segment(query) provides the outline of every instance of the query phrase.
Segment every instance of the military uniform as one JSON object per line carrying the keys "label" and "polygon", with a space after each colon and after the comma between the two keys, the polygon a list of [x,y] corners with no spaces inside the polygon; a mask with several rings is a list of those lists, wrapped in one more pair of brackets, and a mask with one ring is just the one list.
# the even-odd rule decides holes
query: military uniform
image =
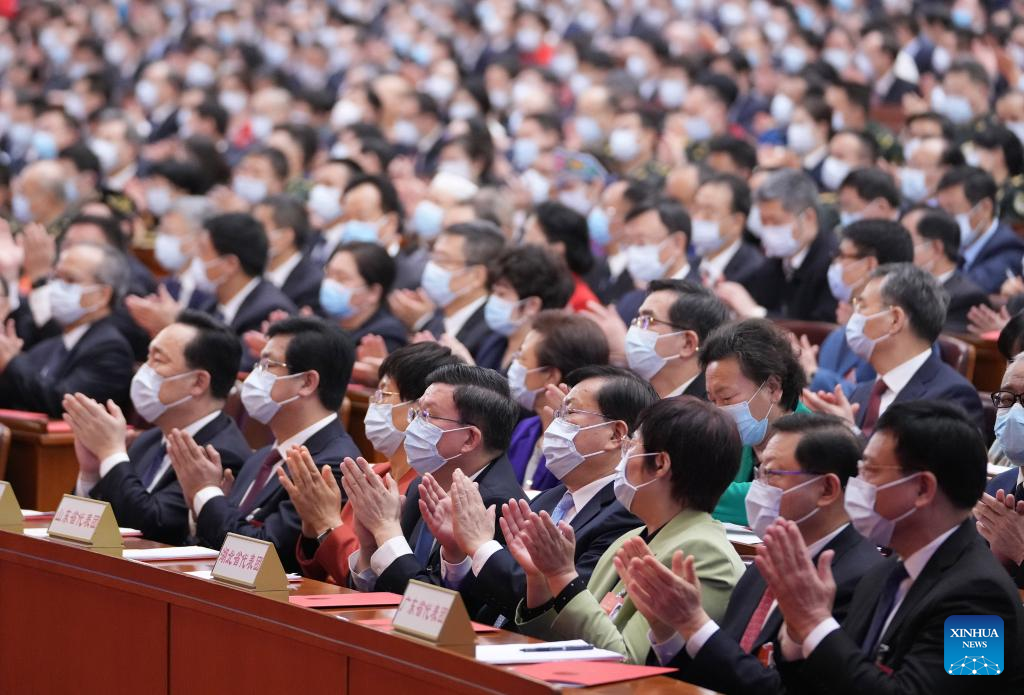
{"label": "military uniform", "polygon": [[1024,229],[1024,175],[1017,175],[1006,180],[1000,188],[997,194],[997,208],[999,218],[1020,234]]}
{"label": "military uniform", "polygon": [[868,121],[865,126],[865,130],[876,143],[880,155],[887,160],[893,162],[902,163],[903,156],[902,147],[893,133],[885,126],[875,121]]}

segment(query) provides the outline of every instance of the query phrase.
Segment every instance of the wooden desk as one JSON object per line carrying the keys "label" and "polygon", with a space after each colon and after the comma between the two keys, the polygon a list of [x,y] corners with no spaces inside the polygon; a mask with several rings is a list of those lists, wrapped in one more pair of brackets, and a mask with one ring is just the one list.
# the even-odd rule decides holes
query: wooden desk
{"label": "wooden desk", "polygon": [[[313,611],[180,573],[188,570],[209,568],[211,563],[140,563],[102,555],[68,544],[0,531],[0,693],[66,692],[72,682],[78,695],[121,693],[172,694],[213,693],[324,694],[414,692],[418,695],[465,693],[557,693],[551,685],[523,677],[505,667],[488,666],[448,648],[441,648],[354,622],[391,613],[387,610]],[[612,695],[694,695],[708,691],[662,676],[591,690]],[[342,593],[346,589],[305,579],[294,594]],[[478,643],[517,642],[526,638],[506,632],[478,635]],[[129,547],[154,546],[153,542],[129,539]]]}
{"label": "wooden desk", "polygon": [[73,490],[78,474],[78,463],[75,455],[73,434],[67,433],[50,433],[20,429],[10,422],[6,422],[12,431],[11,449],[5,478],[11,483],[21,505],[26,508],[45,510],[54,510],[63,495]]}

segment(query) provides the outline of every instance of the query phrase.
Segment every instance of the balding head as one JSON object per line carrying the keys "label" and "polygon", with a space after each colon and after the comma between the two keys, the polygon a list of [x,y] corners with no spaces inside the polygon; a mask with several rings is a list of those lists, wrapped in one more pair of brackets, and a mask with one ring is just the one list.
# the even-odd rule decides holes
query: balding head
{"label": "balding head", "polygon": [[268,117],[274,126],[288,122],[292,101],[291,96],[287,90],[277,87],[267,87],[257,91],[253,96],[250,105],[254,114]]}
{"label": "balding head", "polygon": [[87,242],[82,242],[63,249],[54,270],[54,278],[58,286],[81,288],[78,304],[84,311],[80,316],[58,314],[55,305],[55,317],[66,331],[85,323],[90,323],[109,315],[114,305],[122,299],[127,286],[129,273],[126,260],[121,253],[110,247]]}
{"label": "balding head", "polygon": [[26,166],[15,183],[15,193],[26,198],[31,216],[31,220],[46,225],[57,219],[63,214],[67,204],[64,168],[57,160],[40,160]]}

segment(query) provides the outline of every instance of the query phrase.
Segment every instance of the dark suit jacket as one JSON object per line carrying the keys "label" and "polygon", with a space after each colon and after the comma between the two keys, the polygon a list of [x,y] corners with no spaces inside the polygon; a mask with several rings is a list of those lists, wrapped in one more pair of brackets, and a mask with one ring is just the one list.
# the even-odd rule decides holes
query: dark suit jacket
{"label": "dark suit jacket", "polygon": [[681,395],[688,396],[692,396],[703,400],[707,400],[707,392],[704,372],[700,372],[697,376],[683,392]]}
{"label": "dark suit jacket", "polygon": [[1006,278],[1006,271],[1010,270],[1014,275],[1020,274],[1022,256],[1024,256],[1024,243],[1007,224],[1000,223],[992,237],[986,241],[978,254],[970,264],[965,263],[962,267],[966,275],[986,292],[993,294],[997,293]]}
{"label": "dark suit jacket", "polygon": [[[441,572],[440,545],[435,542],[425,568],[412,553],[397,558],[378,578],[375,585],[375,591],[386,591],[403,594],[410,578],[441,586]],[[501,505],[511,499],[521,499],[526,497],[506,457],[503,455],[490,463],[476,479],[485,508],[494,504],[500,517]],[[419,478],[410,484],[402,510],[401,523],[403,534],[414,549],[420,533],[425,526],[419,511]],[[465,600],[470,615],[474,615],[482,608],[479,596],[476,600]],[[503,536],[496,522],[495,537],[499,542],[503,541]]]}
{"label": "dark suit jacket", "polygon": [[[116,466],[91,489],[89,497],[110,502],[119,524],[141,530],[145,538],[178,546],[187,541],[189,505],[185,501],[173,468],[169,467],[156,483],[151,492],[147,490],[141,478],[157,456],[161,456],[161,441],[164,435],[157,427],[141,433],[128,450],[129,461]],[[211,445],[218,451],[223,466],[237,474],[245,461],[252,453],[244,437],[232,419],[223,412],[197,432],[194,439],[200,446]]]}
{"label": "dark suit jacket", "polygon": [[410,250],[402,249],[394,258],[396,265],[396,276],[392,285],[392,289],[414,289],[420,286],[423,270],[429,258],[427,247],[417,247]]}
{"label": "dark suit jacket", "polygon": [[159,123],[150,121],[151,131],[146,140],[149,143],[154,143],[176,135],[178,132],[178,110],[176,107],[172,113]]}
{"label": "dark suit jacket", "polygon": [[[261,278],[251,293],[244,299],[229,327],[240,337],[249,330],[261,330],[262,324],[272,312],[281,309],[293,315],[297,310],[295,305],[282,291],[266,280]],[[240,371],[249,371],[257,357],[250,354],[247,348],[243,344],[243,353],[240,365]],[[216,298],[212,298],[200,309],[215,316],[218,312]]]}
{"label": "dark suit jacket", "polygon": [[[576,536],[575,562],[578,575],[587,582],[597,562],[609,546],[625,533],[643,524],[615,499],[612,483],[607,483],[569,522]],[[526,596],[526,577],[522,569],[505,548],[491,555],[478,576],[468,575],[459,589],[463,596],[472,596],[486,604],[474,618],[492,625],[499,615],[507,619],[505,625],[513,624],[517,604]],[[541,511],[552,512],[567,490],[563,483],[536,496],[530,503],[531,509],[537,513]]]}
{"label": "dark suit jacket", "polygon": [[592,270],[585,275],[584,279],[604,305],[616,304],[625,294],[637,288],[635,283],[627,269],[623,269],[618,276],[613,277],[606,257],[598,257]]}
{"label": "dark suit jacket", "polygon": [[[216,303],[215,299],[198,289],[194,289],[189,298],[189,302],[185,308],[200,310],[212,300]],[[171,276],[161,281],[173,298],[178,301],[181,295],[181,282],[177,277]]]}
{"label": "dark suit jacket", "polygon": [[830,231],[820,231],[812,243],[802,264],[787,280],[782,259],[767,259],[759,271],[750,278],[747,287],[754,299],[768,310],[771,316],[795,319],[830,322],[835,320],[836,301],[830,291],[827,280],[827,272],[838,247],[837,236]]}
{"label": "dark suit jacket", "polygon": [[70,352],[65,353],[61,335],[45,339],[27,351],[13,358],[0,376],[0,407],[44,412],[54,418],[61,417],[63,396],[68,393],[81,392],[100,402],[112,399],[125,409],[129,406],[128,390],[132,377],[133,355],[129,344],[109,316],[92,324]]}
{"label": "dark suit jacket", "polygon": [[825,637],[808,659],[789,663],[782,661],[777,664],[785,685],[793,692],[827,692],[842,695],[936,693],[947,695],[978,693],[980,685],[970,678],[950,677],[944,665],[944,622],[952,615],[997,615],[1004,620],[1004,673],[986,680],[982,691],[994,694],[1024,693],[1024,651],[1024,609],[1017,589],[978,534],[972,520],[968,519],[939,547],[912,585],[882,636],[877,662],[863,655],[859,646],[868,631],[876,604],[895,560],[891,560],[871,568],[856,588],[843,627]]}
{"label": "dark suit jacket", "polygon": [[[873,381],[877,375],[870,363],[863,361],[850,349],[845,336],[845,327],[841,326],[829,333],[820,345],[818,357],[818,368],[811,381],[810,389],[814,391],[823,390],[832,392],[837,384],[841,384],[848,398],[858,384],[865,381]],[[845,376],[854,371],[853,381],[848,381]]]}
{"label": "dark suit jacket", "polygon": [[310,306],[315,312],[319,312],[319,290],[323,275],[323,267],[316,264],[306,255],[302,255],[299,262],[288,276],[280,289],[297,307]]}
{"label": "dark suit jacket", "polygon": [[[981,401],[976,388],[961,375],[941,360],[934,348],[929,357],[895,398],[893,403],[898,403],[928,399],[951,401],[961,406],[980,430],[984,431],[984,418]],[[874,381],[859,383],[850,398],[850,403],[860,403],[860,408],[856,418],[859,427],[863,422]]]}
{"label": "dark suit jacket", "polygon": [[[735,587],[719,629],[705,644],[692,660],[685,649],[670,663],[680,671],[674,677],[723,693],[775,693],[783,691],[781,679],[776,669],[764,667],[755,655],[761,646],[776,640],[783,622],[782,613],[777,607],[770,613],[749,654],[740,650],[739,642],[766,588],[766,583],[755,564],[751,564]],[[832,614],[839,622],[845,618],[856,586],[867,571],[883,562],[883,558],[875,546],[849,525],[825,547],[835,551],[831,568],[838,587]]]}
{"label": "dark suit jacket", "polygon": [[[485,303],[472,314],[455,336],[469,351],[473,356],[478,366],[496,369],[500,368],[500,360],[507,346],[507,338],[491,330],[485,319]],[[442,311],[438,310],[424,328],[432,333],[436,337],[440,337],[444,332],[444,317]]]}
{"label": "dark suit jacket", "polygon": [[1008,494],[1012,494],[1016,487],[1018,482],[1019,472],[1017,466],[994,477],[989,481],[986,490],[987,493],[994,496],[998,490],[1002,489]]}
{"label": "dark suit jacket", "polygon": [[960,270],[956,270],[953,274],[943,285],[950,298],[944,331],[956,333],[966,333],[968,324],[967,313],[973,306],[980,305],[989,306],[989,301],[986,292]]}
{"label": "dark suit jacket", "polygon": [[391,314],[386,305],[382,304],[376,313],[370,316],[362,325],[355,329],[347,331],[357,346],[363,337],[370,334],[380,335],[390,353],[407,343],[408,332],[404,324]]}
{"label": "dark suit jacket", "polygon": [[746,241],[741,241],[740,247],[724,269],[724,276],[726,280],[736,282],[745,286],[758,272],[766,260],[758,247]]}
{"label": "dark suit jacket", "polygon": [[892,84],[887,91],[879,100],[881,104],[888,105],[901,105],[903,98],[906,94],[917,94],[918,90],[914,84],[900,78],[895,78]]}
{"label": "dark suit jacket", "polygon": [[[230,494],[213,498],[204,505],[196,521],[196,536],[199,544],[213,548],[220,548],[228,531],[273,543],[287,572],[298,572],[299,568],[295,553],[295,547],[301,533],[301,520],[286,492],[281,486],[276,475],[272,475],[257,498],[255,510],[247,516],[241,513],[239,506],[271,448],[267,446],[257,451],[247,459],[239,473]],[[354,458],[361,455],[351,438],[345,431],[340,421],[336,418],[304,443],[318,467],[329,464],[340,486],[340,462],[346,457]]]}
{"label": "dark suit jacket", "polygon": [[[640,307],[647,296],[649,290],[645,289],[634,289],[626,293],[616,304],[616,308],[623,321],[628,325],[637,316]],[[702,283],[698,269],[697,261],[690,262],[690,270],[684,279],[699,285]]]}

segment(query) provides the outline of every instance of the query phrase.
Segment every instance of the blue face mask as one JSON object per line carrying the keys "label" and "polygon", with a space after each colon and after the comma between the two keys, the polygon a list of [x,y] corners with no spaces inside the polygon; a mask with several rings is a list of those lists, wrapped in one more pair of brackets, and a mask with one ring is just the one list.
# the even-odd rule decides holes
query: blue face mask
{"label": "blue face mask", "polygon": [[319,293],[319,300],[321,308],[331,317],[343,319],[351,316],[356,312],[356,308],[352,306],[351,301],[354,293],[353,289],[329,278],[325,278],[322,282]]}
{"label": "blue face mask", "polygon": [[31,143],[32,148],[39,159],[53,159],[58,155],[58,150],[55,138],[48,132],[38,130],[33,133]]}
{"label": "blue face mask", "polygon": [[998,409],[994,429],[996,438],[1002,447],[1005,454],[1014,464],[1021,465],[1024,461],[1024,406],[1016,402],[1010,409]]}
{"label": "blue face mask", "polygon": [[491,295],[485,305],[485,321],[490,329],[504,336],[511,336],[523,323],[523,317],[517,320],[512,318],[512,314],[520,303],[503,299],[495,295]]}
{"label": "blue face mask", "polygon": [[444,208],[429,200],[423,200],[418,203],[414,211],[411,225],[421,239],[435,239],[442,230],[444,213]]}
{"label": "blue face mask", "polygon": [[451,290],[451,281],[453,277],[453,272],[443,268],[430,260],[425,266],[421,279],[421,285],[429,298],[440,307],[447,306],[461,294]]}
{"label": "blue face mask", "polygon": [[189,259],[183,251],[180,238],[164,233],[157,233],[154,245],[154,254],[157,261],[164,269],[170,272],[177,272],[184,268]]}
{"label": "blue face mask", "polygon": [[764,441],[768,426],[768,418],[774,405],[770,406],[768,411],[763,419],[756,419],[752,414],[749,407],[750,403],[764,387],[764,382],[751,398],[744,402],[720,407],[720,409],[728,413],[735,421],[740,435],[742,444],[746,446],[755,446]]}
{"label": "blue face mask", "polygon": [[601,206],[595,206],[589,213],[587,217],[588,230],[590,241],[603,249],[610,243],[610,222],[607,212]]}
{"label": "blue face mask", "polygon": [[374,222],[367,222],[360,220],[350,220],[345,222],[342,228],[342,243],[360,242],[371,243],[378,243],[378,225]]}

